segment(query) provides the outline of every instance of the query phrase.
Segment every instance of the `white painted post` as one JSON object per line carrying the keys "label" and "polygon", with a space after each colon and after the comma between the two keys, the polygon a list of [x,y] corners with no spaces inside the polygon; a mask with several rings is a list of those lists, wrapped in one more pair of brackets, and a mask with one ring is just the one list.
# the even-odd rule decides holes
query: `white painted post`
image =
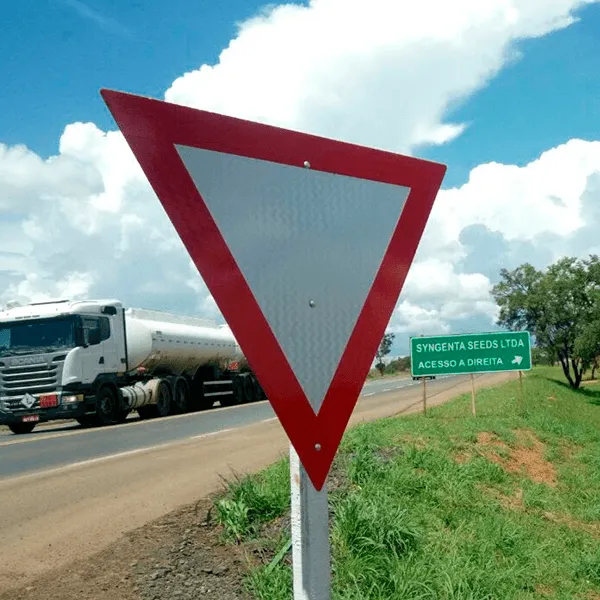
{"label": "white painted post", "polygon": [[301,463],[296,451],[290,443],[291,507],[291,523],[293,570],[293,600],[330,600],[330,556],[328,506],[326,483],[319,492],[314,487]]}

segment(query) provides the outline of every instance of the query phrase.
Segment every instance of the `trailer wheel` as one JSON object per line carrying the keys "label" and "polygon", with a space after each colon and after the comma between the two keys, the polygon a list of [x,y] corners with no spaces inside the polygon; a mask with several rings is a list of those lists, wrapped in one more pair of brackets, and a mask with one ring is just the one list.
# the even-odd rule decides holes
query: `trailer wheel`
{"label": "trailer wheel", "polygon": [[117,396],[113,389],[107,386],[101,387],[96,396],[96,416],[99,423],[103,425],[107,425],[116,424],[119,420],[119,409]]}
{"label": "trailer wheel", "polygon": [[189,408],[189,386],[185,377],[177,377],[173,386],[173,404],[175,412],[180,413],[186,413]]}
{"label": "trailer wheel", "polygon": [[233,377],[232,382],[233,399],[232,405],[235,404],[235,405],[243,403],[245,400],[245,393],[244,378],[238,375]]}
{"label": "trailer wheel", "polygon": [[265,399],[265,395],[261,385],[256,377],[253,377],[252,380],[254,391],[254,401],[261,401]]}
{"label": "trailer wheel", "polygon": [[157,395],[156,410],[159,417],[166,417],[171,413],[172,399],[172,392],[168,380],[160,380],[156,391]]}
{"label": "trailer wheel", "polygon": [[256,398],[255,394],[255,390],[252,379],[250,376],[247,375],[243,377],[244,393],[244,402],[249,403],[254,402]]}
{"label": "trailer wheel", "polygon": [[22,422],[18,423],[9,424],[8,426],[12,433],[18,435],[31,433],[36,426],[36,422]]}

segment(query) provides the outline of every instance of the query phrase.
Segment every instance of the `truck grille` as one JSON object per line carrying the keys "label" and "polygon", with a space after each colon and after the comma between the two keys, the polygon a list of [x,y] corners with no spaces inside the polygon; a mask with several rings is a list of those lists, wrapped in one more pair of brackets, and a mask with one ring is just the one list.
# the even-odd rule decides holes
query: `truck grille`
{"label": "truck grille", "polygon": [[[51,363],[46,362],[23,366],[3,366],[0,362],[0,395],[3,401],[4,409],[13,412],[27,409],[21,404],[22,397],[27,393],[37,397],[37,395],[56,391],[60,368],[64,359],[59,362],[55,360]],[[39,399],[36,398],[36,403],[28,410],[39,408]]]}

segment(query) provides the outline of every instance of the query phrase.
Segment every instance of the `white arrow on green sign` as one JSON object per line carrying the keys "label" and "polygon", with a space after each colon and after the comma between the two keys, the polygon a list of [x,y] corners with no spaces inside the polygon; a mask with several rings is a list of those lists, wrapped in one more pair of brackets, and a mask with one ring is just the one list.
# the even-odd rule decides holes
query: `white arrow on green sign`
{"label": "white arrow on green sign", "polygon": [[530,335],[528,331],[505,332],[423,337],[411,337],[411,374],[416,377],[423,376],[479,373],[486,372],[519,371],[531,370],[532,365]]}

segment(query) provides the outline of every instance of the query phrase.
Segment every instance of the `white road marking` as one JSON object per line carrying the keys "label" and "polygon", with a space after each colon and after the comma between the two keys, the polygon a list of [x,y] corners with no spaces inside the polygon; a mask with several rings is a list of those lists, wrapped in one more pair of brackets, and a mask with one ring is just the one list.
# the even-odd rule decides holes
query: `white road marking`
{"label": "white road marking", "polygon": [[[77,435],[83,435],[101,431],[105,428],[98,428],[82,429],[76,428],[50,433],[55,429],[59,429],[69,425],[57,425],[38,430],[37,434],[30,435],[24,438],[14,439],[9,439],[5,441],[0,441],[0,447],[33,442]],[[410,386],[418,385],[420,381],[413,381],[407,377],[402,377],[395,388],[388,388],[372,392],[364,393],[364,390],[371,384],[377,384],[377,381],[367,383],[363,388],[360,395],[362,397],[368,397],[379,394]],[[125,427],[131,427],[143,425],[152,422],[158,422],[160,420],[130,420],[125,423],[110,426],[110,430]],[[203,413],[194,412],[168,416],[161,418],[160,422],[184,418]],[[241,406],[233,406],[229,407],[216,407],[207,412],[211,414],[222,411],[235,410],[241,408]],[[269,400],[257,401],[253,405],[267,404]],[[437,379],[444,379],[450,377],[449,375],[441,375]],[[0,437],[8,436],[10,434],[3,434]]]}
{"label": "white road marking", "polygon": [[137,420],[109,426],[106,428],[101,427],[97,428],[93,427],[88,429],[76,429],[63,431],[47,435],[41,435],[46,430],[40,430],[38,434],[31,435],[26,438],[0,442],[0,447],[11,445],[69,436],[89,434],[94,432],[118,429],[118,428],[139,426],[153,422],[165,422],[201,414],[205,413],[209,414],[213,414],[225,411],[235,410],[243,407],[261,405],[269,402],[267,400],[263,400],[246,405],[240,405],[228,407],[216,407],[208,411],[204,411],[167,416],[159,419]]}
{"label": "white road marking", "polygon": [[[0,486],[4,483],[19,480],[50,475],[74,469],[80,467],[122,458],[142,453],[149,452],[193,440],[203,439],[235,431],[247,425],[241,425],[237,427],[233,427],[197,435],[190,438],[185,438],[171,441],[147,447],[130,450],[118,453],[77,462],[50,469],[43,470],[6,478],[0,480]],[[255,423],[266,423],[272,421],[277,420],[277,417],[272,417]]]}

